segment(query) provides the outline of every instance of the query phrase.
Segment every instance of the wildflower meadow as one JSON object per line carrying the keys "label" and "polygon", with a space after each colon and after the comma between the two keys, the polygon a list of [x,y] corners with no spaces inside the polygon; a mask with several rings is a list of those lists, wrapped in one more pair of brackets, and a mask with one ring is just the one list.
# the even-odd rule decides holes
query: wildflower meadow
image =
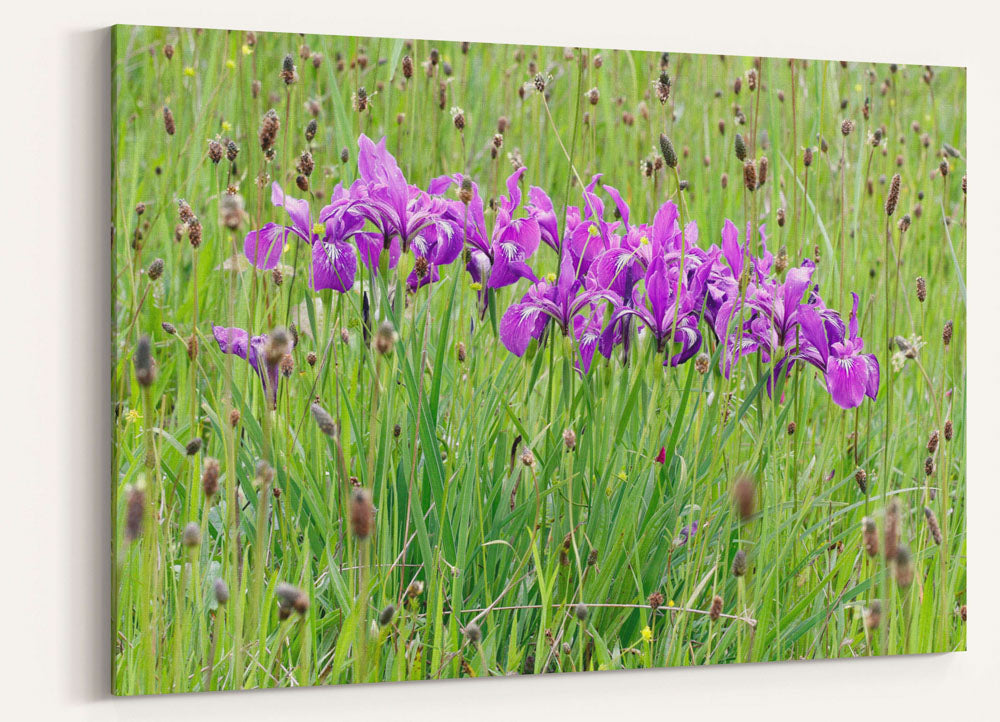
{"label": "wildflower meadow", "polygon": [[960,68],[258,32],[117,26],[112,41],[113,685],[119,695],[552,673],[959,651],[966,646],[966,75]]}

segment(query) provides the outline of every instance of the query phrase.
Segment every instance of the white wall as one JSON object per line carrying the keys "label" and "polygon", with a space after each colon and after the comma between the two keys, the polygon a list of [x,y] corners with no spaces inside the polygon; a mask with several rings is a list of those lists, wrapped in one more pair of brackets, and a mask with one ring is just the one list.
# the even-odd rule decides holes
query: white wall
{"label": "white wall", "polygon": [[[146,9],[125,0],[36,2],[11,3],[4,9],[0,93],[3,270],[0,276],[4,343],[0,396],[0,579],[0,707],[14,719],[222,719],[259,720],[309,716],[421,719],[723,719],[838,718],[995,719],[1000,649],[997,518],[1000,502],[997,466],[998,353],[996,271],[1000,257],[996,212],[1000,195],[1000,88],[994,10],[962,8],[955,2],[842,0],[823,4],[769,0],[691,2],[672,9],[667,3],[637,0],[600,3],[509,0],[487,4],[465,0],[387,0],[356,4],[247,0],[171,0]],[[969,154],[973,180],[969,217],[974,233],[969,260],[969,535],[969,652],[908,658],[524,678],[122,700],[109,698],[108,472],[109,464],[108,307],[109,25],[116,22],[241,28],[617,47],[954,64],[969,66]]]}

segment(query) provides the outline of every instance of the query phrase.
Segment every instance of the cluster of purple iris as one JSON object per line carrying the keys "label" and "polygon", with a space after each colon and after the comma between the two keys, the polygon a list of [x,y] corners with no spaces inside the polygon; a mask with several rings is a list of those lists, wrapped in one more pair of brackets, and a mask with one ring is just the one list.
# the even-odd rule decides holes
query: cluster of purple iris
{"label": "cluster of purple iris", "polygon": [[[573,338],[578,372],[588,374],[596,351],[610,359],[618,346],[626,359],[635,338],[649,338],[666,366],[678,366],[702,351],[705,327],[723,348],[719,356],[720,371],[728,377],[739,359],[757,352],[775,378],[789,374],[796,363],[806,362],[821,370],[835,404],[852,409],[878,393],[880,367],[874,355],[865,353],[858,333],[856,293],[849,323],[823,304],[812,278],[816,266],[809,260],[784,272],[775,271],[775,258],[767,249],[764,225],[757,229],[758,243],[749,222],[743,235],[726,219],[720,244],[700,249],[696,222],[682,226],[678,207],[671,201],[660,206],[651,224],[632,222],[629,208],[615,187],[602,186],[617,210],[615,221],[605,220],[605,206],[597,191],[598,175],[583,189],[583,206],[567,208],[562,234],[551,198],[541,188],[530,186],[522,217],[514,217],[523,202],[520,181],[525,169],[520,167],[506,181],[507,194],[497,199],[492,233],[487,231],[483,202],[477,186],[458,174],[433,179],[425,191],[409,183],[384,144],[359,137],[358,178],[348,189],[338,184],[328,204],[314,217],[308,201],[287,196],[276,182],[272,188],[272,203],[286,209],[292,225],[267,224],[245,236],[246,257],[260,269],[276,268],[291,234],[311,245],[310,287],[347,293],[354,285],[359,258],[374,274],[396,266],[403,252],[412,251],[418,262],[405,280],[411,291],[440,280],[439,268],[462,257],[477,294],[479,316],[486,313],[492,290],[527,280],[532,284],[520,300],[506,308],[499,325],[500,341],[518,357],[545,334],[559,332]],[[249,350],[245,330],[214,328],[221,350],[240,354],[262,372]],[[540,278],[529,263],[543,241],[559,257],[559,272]],[[451,185],[463,190],[464,200],[445,196]]]}

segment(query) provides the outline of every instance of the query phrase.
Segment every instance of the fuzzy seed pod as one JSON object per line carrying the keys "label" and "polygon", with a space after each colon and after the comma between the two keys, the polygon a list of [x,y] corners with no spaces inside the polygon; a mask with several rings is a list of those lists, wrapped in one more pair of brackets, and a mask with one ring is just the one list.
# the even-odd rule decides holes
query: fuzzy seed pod
{"label": "fuzzy seed pod", "polygon": [[875,557],[878,553],[879,546],[877,528],[874,520],[869,517],[864,517],[862,521],[862,545],[869,557]]}
{"label": "fuzzy seed pod", "polygon": [[954,328],[953,327],[953,320],[947,320],[943,326],[942,337],[942,341],[946,349],[952,341]]}
{"label": "fuzzy seed pod", "polygon": [[317,359],[317,354],[312,351],[307,353],[306,360],[310,367],[315,366]]}
{"label": "fuzzy seed pod", "polygon": [[452,109],[452,118],[454,127],[460,132],[464,130],[466,123],[466,118],[463,110],[457,107]]}
{"label": "fuzzy seed pod", "polygon": [[743,169],[744,185],[747,190],[751,192],[755,191],[757,187],[757,170],[753,160],[747,160],[744,164]]}
{"label": "fuzzy seed pod", "polygon": [[898,228],[901,233],[905,233],[909,228],[911,224],[911,218],[909,214],[904,214],[900,219],[898,224]]}
{"label": "fuzzy seed pod", "polygon": [[841,132],[844,137],[849,136],[853,131],[855,127],[854,121],[850,119],[846,119],[842,121],[841,128]]}
{"label": "fuzzy seed pod", "polygon": [[155,258],[151,263],[147,271],[147,275],[150,281],[157,281],[161,276],[164,269],[164,262],[162,258]]}
{"label": "fuzzy seed pod", "polygon": [[939,441],[939,433],[935,428],[931,433],[928,439],[927,445],[927,449],[928,453],[933,455],[936,451],[938,447]]}
{"label": "fuzzy seed pod", "polygon": [[304,591],[288,583],[282,582],[277,585],[275,593],[280,609],[290,613],[291,609],[302,615],[309,609],[309,597]]}
{"label": "fuzzy seed pod", "polygon": [[787,427],[787,434],[790,436],[794,435],[797,427],[796,428],[796,424],[794,421],[789,423]]}
{"label": "fuzzy seed pod", "polygon": [[398,438],[401,434],[402,429],[400,424],[396,423],[393,428],[393,434],[394,438]]}
{"label": "fuzzy seed pod", "polygon": [[463,177],[461,182],[458,196],[460,201],[466,206],[470,204],[474,197],[473,186],[471,179],[467,177]]}
{"label": "fuzzy seed pod", "polygon": [[866,629],[871,631],[879,628],[882,610],[880,601],[876,599],[872,601],[870,606],[864,611],[864,624]]}
{"label": "fuzzy seed pod", "polygon": [[333,417],[318,403],[313,403],[311,406],[312,415],[322,433],[331,438],[336,438],[337,432],[337,424]]}
{"label": "fuzzy seed pod", "polygon": [[145,512],[145,494],[141,489],[133,488],[128,495],[126,503],[125,538],[128,542],[133,542],[141,536],[143,525],[143,520]]}
{"label": "fuzzy seed pod", "polygon": [[944,428],[944,437],[946,441],[951,441],[953,437],[953,425],[951,419],[945,421]]}
{"label": "fuzzy seed pod", "polygon": [[240,411],[234,408],[230,412],[229,419],[231,427],[235,428],[239,424],[241,417]]}
{"label": "fuzzy seed pod", "polygon": [[185,449],[186,455],[191,456],[195,455],[201,450],[202,446],[202,439],[199,437],[195,437],[189,441],[186,445]]}
{"label": "fuzzy seed pod", "polygon": [[239,152],[239,147],[234,141],[230,140],[226,146],[226,154],[227,160],[231,162],[235,162]]}
{"label": "fuzzy seed pod", "polygon": [[804,149],[803,158],[803,165],[807,168],[811,166],[813,159],[813,151],[812,147],[808,147]]}
{"label": "fuzzy seed pod", "polygon": [[733,560],[731,570],[734,577],[741,577],[745,575],[747,570],[747,558],[745,550],[739,549],[735,554]]}
{"label": "fuzzy seed pod", "polygon": [[166,333],[170,335],[176,335],[176,327],[171,323],[165,321],[161,323],[161,327],[164,331]]}
{"label": "fuzzy seed pod", "polygon": [[656,95],[661,104],[666,104],[669,98],[671,86],[671,81],[669,76],[665,70],[660,72],[660,75],[655,85]]}
{"label": "fuzzy seed pod", "polygon": [[279,327],[272,330],[264,347],[264,361],[268,368],[273,368],[279,365],[286,354],[291,352],[292,348],[292,342],[288,331],[284,327]]}
{"label": "fuzzy seed pod", "polygon": [[659,137],[659,144],[664,163],[671,168],[676,168],[678,160],[675,150],[671,141],[667,135],[661,133]]}
{"label": "fuzzy seed pod", "polygon": [[164,128],[167,134],[173,136],[176,131],[176,127],[173,113],[169,107],[164,106],[163,111]]}
{"label": "fuzzy seed pod", "polygon": [[566,450],[571,452],[575,450],[577,441],[576,434],[570,427],[563,430],[562,437]]}
{"label": "fuzzy seed pod", "polygon": [[723,598],[717,594],[712,600],[708,615],[711,621],[716,621],[721,617],[723,606]]}
{"label": "fuzzy seed pod", "polygon": [[219,605],[223,605],[228,602],[230,596],[228,587],[224,580],[220,577],[214,582],[213,589],[216,601]]}
{"label": "fuzzy seed pod", "polygon": [[[383,321],[379,326],[375,335],[375,349],[379,354],[384,355],[391,353],[398,339],[398,335],[390,321]],[[417,260],[421,260],[419,256]]]}
{"label": "fuzzy seed pod", "polygon": [[950,167],[947,159],[942,159],[939,166],[939,170],[943,178],[947,177],[949,173]]}
{"label": "fuzzy seed pod", "polygon": [[908,588],[913,581],[914,571],[911,554],[908,546],[901,544],[898,547],[895,558],[895,573],[897,584],[902,588]]}
{"label": "fuzzy seed pod", "polygon": [[349,153],[348,148],[344,147],[341,151],[340,155],[340,159],[342,163],[347,163],[349,159]]}
{"label": "fuzzy seed pod", "polygon": [[649,595],[647,602],[652,610],[655,611],[662,605],[664,601],[664,597],[662,593],[657,590]]}
{"label": "fuzzy seed pod", "polygon": [[137,383],[144,387],[150,387],[155,380],[156,372],[152,355],[150,336],[144,335],[139,339],[136,349],[133,360]]}
{"label": "fuzzy seed pod", "polygon": [[286,85],[290,85],[296,82],[298,76],[297,75],[293,54],[286,54],[282,63],[282,68],[279,75]]}
{"label": "fuzzy seed pod", "polygon": [[304,132],[304,136],[307,142],[311,143],[315,137],[317,132],[318,126],[316,119],[314,118],[309,121],[306,126]]}
{"label": "fuzzy seed pod", "polygon": [[261,150],[265,152],[273,148],[275,142],[280,128],[280,121],[276,111],[270,108],[264,116],[259,131],[259,142]]}
{"label": "fuzzy seed pod", "polygon": [[936,514],[929,506],[924,506],[924,512],[925,518],[930,532],[935,544],[940,545],[942,542],[942,533]]}
{"label": "fuzzy seed pod", "polygon": [[892,216],[896,209],[899,199],[901,178],[899,173],[893,175],[888,193],[886,197],[885,206],[885,212],[887,216]]}
{"label": "fuzzy seed pod", "polygon": [[297,168],[302,175],[309,176],[312,174],[315,164],[311,153],[308,150],[303,152],[300,156],[297,164]]}
{"label": "fuzzy seed pod", "polygon": [[967,195],[967,176],[963,175],[961,182],[961,187],[963,194],[963,195]]}
{"label": "fuzzy seed pod", "polygon": [[409,584],[405,592],[405,596],[409,599],[415,599],[421,595],[424,589],[424,583],[419,580],[415,580]]}
{"label": "fuzzy seed pod", "polygon": [[926,300],[927,290],[926,281],[924,277],[920,276],[916,278],[916,293],[918,301],[922,303]]}
{"label": "fuzzy seed pod", "polygon": [[477,645],[480,643],[482,634],[479,626],[474,622],[470,622],[463,630],[463,632],[468,641],[473,645]]}
{"label": "fuzzy seed pod", "polygon": [[520,460],[523,466],[530,469],[534,467],[536,462],[534,454],[530,450],[526,450],[521,454]]}
{"label": "fuzzy seed pod", "polygon": [[734,148],[737,159],[741,162],[746,161],[747,153],[746,145],[742,134],[736,133],[734,141]]}
{"label": "fuzzy seed pod", "polygon": [[732,493],[735,509],[741,519],[745,521],[753,515],[755,510],[755,486],[753,481],[748,477],[744,476],[737,479],[734,485]]}
{"label": "fuzzy seed pod", "polygon": [[924,471],[926,476],[931,476],[934,474],[936,466],[933,456],[927,456],[924,461]]}
{"label": "fuzzy seed pod", "polygon": [[726,189],[728,185],[728,174],[724,172],[720,177],[720,184],[722,189]]}
{"label": "fuzzy seed pod", "polygon": [[899,544],[901,516],[899,501],[894,497],[890,502],[886,512],[884,526],[884,554],[887,561],[890,561],[895,558]]}
{"label": "fuzzy seed pod", "polygon": [[762,156],[758,161],[757,166],[757,188],[761,187],[766,183],[768,168],[768,160],[766,156]]}
{"label": "fuzzy seed pod", "polygon": [[366,540],[373,531],[374,523],[374,509],[371,498],[370,492],[363,488],[357,488],[352,495],[350,503],[350,524],[352,532],[359,540]]}
{"label": "fuzzy seed pod", "polygon": [[220,466],[218,460],[211,457],[207,457],[204,462],[201,480],[202,489],[206,497],[212,497],[218,492],[219,486]]}
{"label": "fuzzy seed pod", "polygon": [[182,545],[190,549],[194,548],[200,545],[201,541],[201,531],[197,522],[191,521],[184,528],[182,534]]}
{"label": "fuzzy seed pod", "polygon": [[174,54],[174,46],[168,43],[164,45],[163,50],[164,55],[169,62]]}
{"label": "fuzzy seed pod", "polygon": [[286,378],[290,378],[294,370],[295,365],[293,357],[289,352],[282,359],[279,365],[281,374]]}
{"label": "fuzzy seed pod", "polygon": [[[779,207],[776,212],[776,217],[777,223],[779,227],[784,227],[786,220],[786,211],[784,207]],[[786,263],[787,261],[787,254],[786,256]]]}
{"label": "fuzzy seed pod", "polygon": [[198,248],[201,244],[203,236],[203,227],[200,221],[196,217],[187,222],[187,233],[189,242],[192,248]]}
{"label": "fuzzy seed pod", "polygon": [[707,352],[701,352],[695,359],[695,368],[698,373],[703,375],[709,372],[710,358]]}
{"label": "fuzzy seed pod", "polygon": [[395,605],[389,604],[379,613],[378,620],[379,626],[384,627],[390,624],[395,614]]}
{"label": "fuzzy seed pod", "polygon": [[[309,188],[309,182],[308,177],[302,174],[296,175],[296,185],[300,191],[304,192],[308,192]],[[279,270],[276,267],[275,271]]]}
{"label": "fuzzy seed pod", "polygon": [[861,468],[856,470],[855,478],[856,482],[861,493],[863,494],[867,492],[867,474],[865,470]]}
{"label": "fuzzy seed pod", "polygon": [[223,154],[223,145],[217,140],[212,139],[209,143],[208,148],[208,157],[212,163],[217,164],[220,162]]}
{"label": "fuzzy seed pod", "polygon": [[598,549],[592,549],[588,554],[587,561],[587,566],[591,567],[596,565],[598,558]]}

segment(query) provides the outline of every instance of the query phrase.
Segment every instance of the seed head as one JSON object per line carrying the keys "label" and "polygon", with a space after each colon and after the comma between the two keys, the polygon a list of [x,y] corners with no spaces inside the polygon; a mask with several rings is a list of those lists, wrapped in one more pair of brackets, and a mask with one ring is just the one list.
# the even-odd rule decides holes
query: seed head
{"label": "seed head", "polygon": [[793,421],[788,423],[787,430],[787,434],[790,436],[794,435],[796,430],[796,423]]}
{"label": "seed head", "polygon": [[296,82],[298,76],[297,75],[293,54],[286,54],[282,63],[282,68],[278,76],[284,81],[286,85],[290,85]]}
{"label": "seed head", "polygon": [[856,470],[855,479],[861,493],[863,494],[867,492],[868,485],[867,484],[867,473],[862,467]]}
{"label": "seed head", "polygon": [[161,327],[164,331],[166,333],[170,335],[176,335],[176,327],[170,322],[165,321],[161,323]]}
{"label": "seed head", "polygon": [[276,586],[275,593],[280,609],[288,613],[293,610],[303,615],[309,608],[309,597],[304,591],[292,585],[285,582],[281,582]]}
{"label": "seed head", "polygon": [[804,149],[803,156],[803,165],[807,168],[812,165],[813,155],[813,151],[812,147],[808,147]]}
{"label": "seed head", "polygon": [[662,593],[657,590],[649,595],[647,601],[651,609],[655,611],[662,605],[664,601],[664,597]]}
{"label": "seed head", "polygon": [[226,154],[227,160],[231,162],[235,162],[239,152],[239,147],[234,141],[230,140],[226,146]]}
{"label": "seed head", "polygon": [[895,574],[897,583],[901,588],[905,588],[909,587],[913,580],[914,574],[914,570],[912,562],[912,557],[908,545],[900,544],[896,552],[895,561]]}
{"label": "seed head", "polygon": [[950,344],[953,337],[954,326],[952,320],[947,320],[943,326],[942,335],[942,341],[946,349]]}
{"label": "seed head", "polygon": [[350,523],[353,534],[360,540],[364,540],[368,538],[373,530],[374,524],[374,510],[370,493],[366,488],[356,488],[352,495],[350,505]]}
{"label": "seed head", "polygon": [[660,74],[655,86],[657,97],[662,104],[664,104],[668,101],[671,87],[671,81],[669,76],[664,69]]}
{"label": "seed head", "polygon": [[520,460],[523,466],[530,469],[534,467],[536,463],[535,456],[531,451],[526,449],[521,455]]}
{"label": "seed head", "polygon": [[276,140],[280,126],[280,121],[276,111],[270,108],[263,117],[259,132],[259,141],[261,150],[266,152],[272,149]]}
{"label": "seed head", "polygon": [[234,408],[230,412],[229,418],[230,424],[234,429],[239,423],[241,418],[240,410]]}
{"label": "seed head", "polygon": [[562,436],[565,447],[567,451],[575,451],[577,439],[575,431],[570,428],[566,428],[563,432]]}
{"label": "seed head", "polygon": [[735,482],[732,493],[734,505],[737,512],[741,519],[745,521],[753,515],[755,510],[755,486],[753,481],[747,476],[742,476]]}
{"label": "seed head", "polygon": [[317,355],[313,350],[307,353],[306,359],[310,367],[315,366],[317,359]]}
{"label": "seed head", "polygon": [[695,369],[700,374],[706,374],[709,370],[710,358],[706,351],[698,354],[695,360]]}
{"label": "seed head", "polygon": [[946,441],[951,441],[953,437],[953,425],[951,419],[945,421],[944,428],[944,437]]}
{"label": "seed head", "polygon": [[340,159],[342,163],[347,163],[349,159],[349,152],[346,146],[341,151],[340,155]]}
{"label": "seed head", "polygon": [[896,209],[899,199],[901,179],[900,174],[897,173],[893,175],[885,203],[885,211],[887,216],[892,216]]}
{"label": "seed head", "polygon": [[678,160],[677,154],[671,141],[666,134],[661,133],[659,137],[659,143],[662,157],[667,167],[676,168]]}
{"label": "seed head", "polygon": [[151,342],[149,336],[143,335],[139,340],[136,349],[133,360],[137,382],[144,387],[150,387],[155,380],[156,374],[151,348]]}
{"label": "seed head", "polygon": [[404,78],[408,80],[412,78],[414,66],[412,57],[406,54],[402,59],[402,70]]}
{"label": "seed head", "polygon": [[394,605],[389,604],[381,611],[378,617],[378,622],[380,626],[384,627],[390,624],[396,611]]}
{"label": "seed head", "polygon": [[939,546],[942,542],[942,532],[938,520],[934,511],[928,506],[924,506],[924,513],[928,528],[935,543]]}
{"label": "seed head", "polygon": [[939,433],[935,428],[930,434],[927,444],[927,450],[929,454],[934,454],[938,448],[939,440]]}
{"label": "seed head", "polygon": [[218,491],[219,486],[220,466],[218,460],[211,457],[207,457],[204,462],[201,483],[203,491],[206,497],[213,497]]}
{"label": "seed head", "polygon": [[268,368],[273,368],[279,365],[286,354],[290,353],[292,349],[292,345],[291,338],[288,331],[282,327],[278,327],[271,331],[264,348],[264,359]]}
{"label": "seed head", "polygon": [[214,593],[217,603],[220,605],[227,603],[229,599],[229,590],[227,585],[221,577],[216,579],[213,586]]}
{"label": "seed head", "polygon": [[415,599],[421,595],[424,589],[424,583],[419,580],[415,580],[409,584],[404,595],[409,599]]}
{"label": "seed head", "polygon": [[947,160],[943,158],[940,163],[939,168],[940,174],[941,172],[942,177],[947,177],[949,173],[950,168],[949,164]]}
{"label": "seed head", "polygon": [[138,539],[142,532],[144,513],[145,515],[145,495],[142,489],[133,488],[129,491],[126,503],[125,538],[128,542],[133,542]]}
{"label": "seed head", "polygon": [[600,97],[600,93],[598,87],[592,87],[585,95],[585,96],[591,105],[597,105],[599,101]]}
{"label": "seed head", "polygon": [[744,550],[740,549],[735,553],[731,568],[732,574],[736,577],[740,577],[744,576],[747,570],[747,557]]}
{"label": "seed head", "polygon": [[175,134],[176,130],[175,122],[173,114],[169,107],[165,106],[164,105],[163,112],[164,125],[166,133],[171,136]]}
{"label": "seed head", "polygon": [[191,521],[184,528],[182,535],[182,542],[184,546],[190,549],[199,546],[201,542],[201,533],[200,528],[197,522]]}
{"label": "seed head", "polygon": [[711,621],[717,621],[721,615],[723,607],[723,598],[719,595],[715,595],[711,603],[709,611],[709,617]]}
{"label": "seed head", "polygon": [[463,632],[468,641],[473,645],[477,645],[480,643],[482,634],[479,626],[475,622],[471,622],[464,628]]}
{"label": "seed head", "polygon": [[768,160],[766,156],[762,156],[758,161],[757,166],[757,186],[758,188],[764,185],[767,179],[768,165]]}
{"label": "seed head", "polygon": [[916,280],[916,293],[918,301],[922,303],[926,300],[927,290],[926,281],[924,277],[918,276]]}
{"label": "seed head", "polygon": [[536,73],[533,79],[533,84],[536,91],[540,93],[544,93],[546,86],[546,78],[540,73]]}
{"label": "seed head", "polygon": [[734,141],[734,149],[736,157],[741,162],[745,162],[747,155],[747,150],[744,138],[741,133],[736,133]]}
{"label": "seed head", "polygon": [[163,50],[165,56],[168,61],[170,61],[174,54],[174,46],[168,43],[164,45]]}
{"label": "seed head", "polygon": [[195,437],[188,442],[185,447],[186,455],[191,456],[195,455],[201,450],[202,446],[202,439],[199,437]]}
{"label": "seed head", "polygon": [[901,514],[898,499],[892,498],[886,511],[884,526],[884,553],[887,561],[895,558],[899,545]]}
{"label": "seed head", "polygon": [[757,187],[757,170],[753,160],[747,160],[744,164],[743,168],[744,184],[747,190],[751,192],[755,191]]}
{"label": "seed head", "polygon": [[321,432],[332,438],[336,438],[337,434],[337,424],[333,417],[318,403],[312,403],[311,408],[312,414]]}
{"label": "seed head", "polygon": [[381,322],[375,334],[374,344],[376,350],[379,354],[384,355],[391,353],[398,338],[397,334],[394,327],[389,320]]}
{"label": "seed head", "polygon": [[868,555],[871,557],[877,556],[879,546],[877,528],[874,520],[869,517],[864,517],[862,521],[862,539],[863,547]]}
{"label": "seed head", "polygon": [[221,160],[224,150],[222,145],[218,140],[214,140],[209,141],[208,150],[208,157],[214,164],[218,164]]}
{"label": "seed head", "polygon": [[869,631],[877,629],[880,624],[882,609],[880,600],[872,600],[870,606],[864,611],[864,625]]}
{"label": "seed head", "polygon": [[[469,205],[473,199],[474,196],[472,180],[467,176],[463,176],[460,186],[459,193],[459,200],[465,205]],[[502,135],[501,138],[502,143]]]}
{"label": "seed head", "polygon": [[161,277],[164,269],[164,262],[162,258],[155,258],[151,263],[147,271],[147,275],[150,281],[155,281]]}
{"label": "seed head", "polygon": [[842,121],[841,128],[841,132],[844,137],[849,136],[853,131],[855,127],[855,122],[850,119],[846,119]]}

